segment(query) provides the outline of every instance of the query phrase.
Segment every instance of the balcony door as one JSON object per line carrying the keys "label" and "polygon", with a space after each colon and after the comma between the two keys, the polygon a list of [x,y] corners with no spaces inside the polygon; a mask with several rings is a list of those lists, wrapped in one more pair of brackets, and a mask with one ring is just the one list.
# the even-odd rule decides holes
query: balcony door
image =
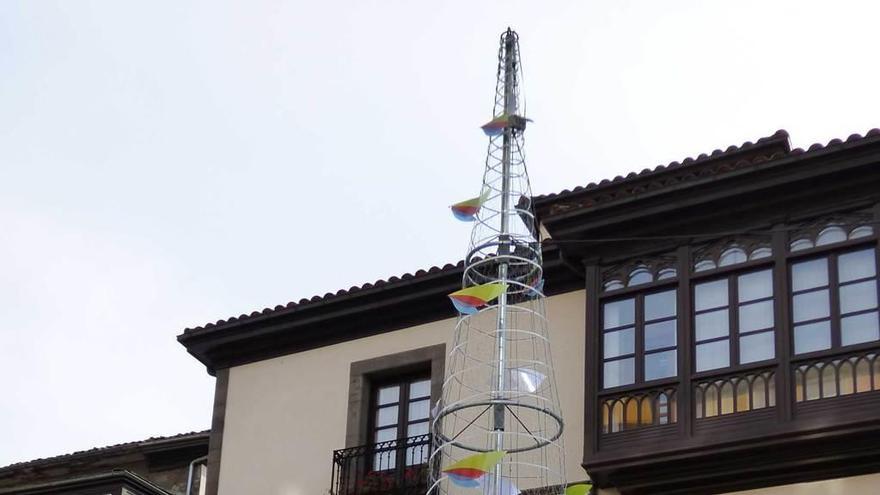
{"label": "balcony door", "polygon": [[374,387],[370,413],[371,435],[374,445],[372,471],[385,471],[427,463],[431,443],[428,439],[431,403],[431,377],[426,373],[405,376],[379,382]]}

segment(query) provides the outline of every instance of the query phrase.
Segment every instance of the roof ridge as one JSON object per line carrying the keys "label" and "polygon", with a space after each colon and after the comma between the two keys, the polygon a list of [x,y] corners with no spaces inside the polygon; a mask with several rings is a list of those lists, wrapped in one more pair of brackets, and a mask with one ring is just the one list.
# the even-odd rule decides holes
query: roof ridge
{"label": "roof ridge", "polygon": [[746,152],[776,144],[783,144],[786,153],[790,152],[790,135],[785,129],[779,129],[771,135],[758,138],[755,142],[746,141],[739,145],[730,145],[725,150],[717,149],[708,154],[702,152],[695,158],[689,156],[680,161],[673,161],[666,164],[656,165],[653,169],[645,168],[639,172],[631,172],[624,177],[619,175],[611,179],[602,179],[597,183],[591,182],[585,186],[577,186],[571,190],[565,189],[559,192],[533,196],[536,202],[541,202],[593,190],[609,187],[641,178],[652,177],[656,174],[686,166],[690,166],[707,162],[731,157],[739,153]]}

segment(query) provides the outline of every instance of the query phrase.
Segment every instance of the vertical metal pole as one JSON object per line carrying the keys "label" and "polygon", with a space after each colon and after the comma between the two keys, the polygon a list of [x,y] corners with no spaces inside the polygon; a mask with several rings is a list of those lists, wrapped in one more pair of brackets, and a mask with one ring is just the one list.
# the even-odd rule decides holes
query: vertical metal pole
{"label": "vertical metal pole", "polygon": [[[499,278],[502,283],[506,282],[508,277],[508,265],[506,256],[510,254],[509,217],[510,173],[511,149],[514,130],[509,126],[504,129],[502,151],[501,226],[499,240]],[[504,40],[504,113],[509,116],[516,113],[516,98],[514,89],[516,48],[514,33],[508,28]],[[496,342],[498,355],[497,382],[496,399],[502,399],[505,386],[505,378],[506,358],[507,296],[506,292],[500,295],[498,303]],[[506,405],[497,403],[494,407],[495,450],[503,450],[505,422],[504,415]],[[495,469],[496,493],[501,493],[501,482],[502,469],[500,463]]]}

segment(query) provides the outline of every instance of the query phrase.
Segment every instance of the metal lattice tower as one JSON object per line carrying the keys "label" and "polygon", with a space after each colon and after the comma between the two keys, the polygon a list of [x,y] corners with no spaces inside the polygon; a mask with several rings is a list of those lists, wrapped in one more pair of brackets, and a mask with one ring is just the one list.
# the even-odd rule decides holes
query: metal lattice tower
{"label": "metal lattice tower", "polygon": [[[442,397],[433,421],[434,445],[431,456],[432,478],[428,493],[432,495],[470,494],[515,495],[524,490],[531,494],[561,494],[564,490],[564,451],[561,440],[563,425],[555,381],[544,308],[542,256],[538,231],[531,204],[531,192],[523,155],[524,133],[526,122],[520,90],[522,75],[517,34],[509,29],[501,35],[493,117],[508,119],[503,131],[490,137],[482,190],[486,200],[478,212],[465,261],[463,288],[490,283],[506,283],[506,292],[474,314],[462,314],[457,321],[453,343],[449,353]],[[442,469],[476,453],[506,451],[505,455],[490,474],[477,487],[464,487],[454,482]]]}

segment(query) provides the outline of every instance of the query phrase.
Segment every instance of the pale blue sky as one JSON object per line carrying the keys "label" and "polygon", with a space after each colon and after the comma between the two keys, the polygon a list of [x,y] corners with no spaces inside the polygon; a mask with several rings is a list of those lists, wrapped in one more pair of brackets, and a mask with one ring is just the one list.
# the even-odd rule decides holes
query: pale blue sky
{"label": "pale blue sky", "polygon": [[509,25],[520,32],[529,115],[535,120],[527,135],[527,156],[535,193],[548,193],[788,130],[796,147],[880,126],[876,25],[880,6],[874,1],[495,1],[250,1],[0,0],[0,386],[0,465],[113,443],[208,428],[214,382],[174,339],[183,328],[461,258],[470,226],[452,221],[446,206],[478,191],[487,140],[477,128],[491,116],[498,34]]}

